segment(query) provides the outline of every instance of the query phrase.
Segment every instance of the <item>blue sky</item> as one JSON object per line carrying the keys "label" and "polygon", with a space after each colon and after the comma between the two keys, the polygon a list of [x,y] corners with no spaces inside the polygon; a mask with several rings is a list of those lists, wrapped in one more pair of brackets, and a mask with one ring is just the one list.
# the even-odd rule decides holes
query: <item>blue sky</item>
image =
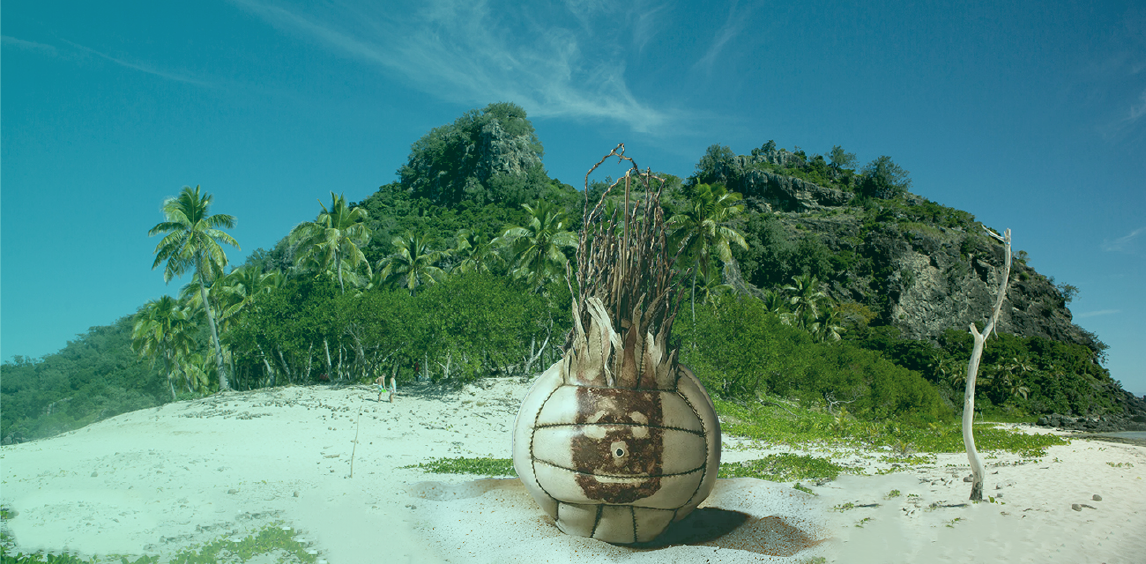
{"label": "blue sky", "polygon": [[179,290],[151,268],[155,243],[145,232],[161,220],[160,203],[189,184],[215,195],[214,212],[237,216],[235,264],[256,248],[271,246],[299,222],[313,218],[331,189],[359,201],[392,179],[420,135],[490,101],[512,101],[526,108],[546,149],[545,164],[551,176],[579,187],[587,169],[621,140],[640,165],[687,177],[707,146],[720,142],[742,155],[770,140],[820,154],[839,144],[865,162],[886,154],[912,173],[913,191],[939,203],[969,211],[989,226],[1013,229],[1016,249],[1026,250],[1036,270],[1082,289],[1071,308],[1077,322],[1110,345],[1107,367],[1131,392],[1146,395],[1146,7],[1137,2],[748,2],[664,3],[579,0],[529,3],[421,0],[416,2],[109,2],[4,2],[0,27],[0,357],[39,356],[56,351],[91,326],[108,324],[157,296]]}

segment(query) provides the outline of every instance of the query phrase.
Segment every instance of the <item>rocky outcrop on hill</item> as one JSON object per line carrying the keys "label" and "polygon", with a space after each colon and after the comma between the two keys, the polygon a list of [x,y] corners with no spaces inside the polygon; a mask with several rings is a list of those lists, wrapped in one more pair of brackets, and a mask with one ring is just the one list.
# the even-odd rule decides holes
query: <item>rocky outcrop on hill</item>
{"label": "rocky outcrop on hill", "polygon": [[[892,227],[869,235],[866,245],[876,248],[891,269],[887,289],[888,305],[887,318],[909,338],[933,339],[948,328],[966,329],[972,321],[984,324],[992,309],[1005,258],[1002,245],[980,233],[968,233],[961,229],[948,229],[912,224]],[[1096,350],[1098,346],[1093,336],[1072,322],[1072,316],[1059,289],[1048,279],[1017,260],[1013,265],[1005,306],[999,320],[999,331],[1027,337],[1036,336],[1082,344]]]}
{"label": "rocky outcrop on hill", "polygon": [[753,169],[745,172],[741,179],[742,195],[760,208],[766,206],[771,209],[802,212],[823,209],[828,207],[845,205],[852,198],[852,194],[833,188],[825,187],[800,179],[765,170]]}
{"label": "rocky outcrop on hill", "polygon": [[536,137],[532,135],[513,135],[506,131],[498,120],[492,120],[481,128],[480,136],[479,155],[475,166],[478,180],[485,183],[497,175],[502,174],[524,178],[530,171],[543,164],[536,150]]}
{"label": "rocky outcrop on hill", "polygon": [[[774,149],[771,144],[746,156],[727,155],[709,160],[703,181],[721,181],[744,196],[748,213],[761,213],[778,219],[791,241],[816,240],[809,248],[821,245],[833,256],[831,268],[819,276],[829,284],[828,294],[837,301],[865,303],[879,315],[881,324],[895,325],[906,338],[933,340],[950,328],[965,331],[973,321],[983,325],[991,311],[1004,260],[1003,244],[987,236],[971,214],[944,207],[910,193],[894,200],[862,199],[844,188],[854,188],[859,182],[851,171],[809,164],[803,154]],[[1092,334],[1074,324],[1064,296],[1052,280],[1040,274],[1020,260],[1014,260],[1005,306],[997,330],[1025,337],[1035,336],[1085,345],[1098,353],[1103,347]],[[836,187],[824,187],[793,175],[809,176],[809,171],[835,180]],[[760,285],[759,272],[743,272],[744,281]],[[810,260],[805,255],[792,260]],[[787,280],[772,280],[783,285]]]}
{"label": "rocky outcrop on hill", "polygon": [[754,151],[753,155],[731,157],[712,163],[712,168],[706,181],[718,181],[724,183],[729,189],[740,193],[752,209],[771,211],[803,212],[844,205],[853,198],[853,194],[833,187],[827,187],[777,171],[772,169],[792,170],[806,164],[802,156],[785,150],[777,150],[773,147],[763,151]]}

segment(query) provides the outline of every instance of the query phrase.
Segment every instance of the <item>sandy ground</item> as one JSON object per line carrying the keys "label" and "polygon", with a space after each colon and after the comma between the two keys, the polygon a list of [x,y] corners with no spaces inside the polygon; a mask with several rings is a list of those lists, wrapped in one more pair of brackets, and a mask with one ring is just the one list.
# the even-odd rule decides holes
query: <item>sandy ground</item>
{"label": "sandy ground", "polygon": [[[864,468],[865,475],[848,475],[811,487],[816,496],[795,490],[792,484],[749,479],[721,480],[707,503],[653,546],[630,549],[561,534],[539,510],[517,480],[429,474],[403,467],[439,457],[476,456],[510,457],[510,433],[519,403],[530,385],[517,379],[494,379],[454,392],[405,389],[395,403],[377,402],[377,394],[366,387],[299,387],[227,394],[125,414],[58,437],[0,448],[0,503],[17,513],[6,524],[19,549],[106,555],[172,554],[180,549],[220,538],[241,536],[275,522],[292,527],[329,563],[482,562],[802,562],[822,557],[828,562],[1146,562],[1146,447],[1082,440],[1054,448],[1037,460],[987,453],[987,493],[999,503],[967,504],[969,472],[965,455],[939,455],[933,463],[885,474],[889,452],[822,450],[809,453]],[[724,436],[725,463],[790,451]]]}

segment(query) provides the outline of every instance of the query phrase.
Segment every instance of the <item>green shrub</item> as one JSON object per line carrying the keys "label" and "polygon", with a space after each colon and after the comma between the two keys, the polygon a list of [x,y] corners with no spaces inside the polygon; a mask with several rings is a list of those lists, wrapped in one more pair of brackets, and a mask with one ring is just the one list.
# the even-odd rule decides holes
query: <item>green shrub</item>
{"label": "green shrub", "polygon": [[777,315],[767,312],[759,300],[746,297],[723,297],[708,306],[698,308],[695,326],[686,319],[679,320],[673,328],[682,341],[682,358],[696,373],[709,390],[729,399],[752,400],[759,394],[772,394],[784,397],[797,397],[811,404],[820,404],[829,396],[835,400],[849,402],[848,410],[860,417],[875,418],[912,416],[932,420],[945,414],[938,393],[918,373],[893,364],[876,352],[861,349],[846,342],[815,343],[806,332],[784,324]]}

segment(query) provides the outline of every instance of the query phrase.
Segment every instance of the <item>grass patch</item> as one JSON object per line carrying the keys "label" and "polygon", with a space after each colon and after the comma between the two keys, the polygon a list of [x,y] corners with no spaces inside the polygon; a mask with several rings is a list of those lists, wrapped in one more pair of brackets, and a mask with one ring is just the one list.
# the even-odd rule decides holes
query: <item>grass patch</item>
{"label": "grass patch", "polygon": [[[722,420],[722,428],[726,433],[775,444],[798,446],[811,444],[868,448],[888,446],[903,456],[919,453],[952,453],[964,451],[961,423],[957,420],[943,423],[911,421],[865,421],[846,416],[835,416],[824,411],[804,408],[794,403],[772,398],[767,398],[756,404],[739,404],[720,399],[713,401]],[[981,451],[1007,451],[1030,457],[1046,456],[1046,447],[1070,443],[1055,435],[1034,435],[1015,430],[996,427],[990,424],[976,424],[974,430],[977,449]],[[902,463],[920,464],[928,461],[912,457]]]}
{"label": "grass patch", "polygon": [[849,468],[837,465],[826,459],[810,456],[784,453],[771,455],[761,459],[738,463],[725,463],[721,465],[718,477],[723,478],[750,477],[780,482],[808,479],[815,480],[821,479],[834,480],[840,472],[850,471]]}
{"label": "grass patch", "polygon": [[923,455],[895,455],[881,456],[878,461],[889,464],[897,464],[915,466],[926,464],[935,464],[935,456],[932,454],[925,454]]}
{"label": "grass patch", "polygon": [[220,539],[198,548],[187,549],[178,553],[169,561],[173,564],[206,564],[216,562],[244,562],[256,556],[280,551],[286,554],[280,555],[277,561],[281,563],[286,562],[309,564],[316,562],[318,554],[311,554],[306,544],[295,540],[294,532],[289,528],[285,528],[279,524],[272,524],[261,530],[238,541],[227,539]]}
{"label": "grass patch", "polygon": [[808,493],[812,495],[819,495],[808,487],[803,485],[800,483],[796,483],[793,487],[794,489]]}
{"label": "grass patch", "polygon": [[981,416],[979,423],[1011,423],[1034,424],[1038,421],[1038,415],[1027,415],[1011,414],[1003,412],[994,412]]}
{"label": "grass patch", "polygon": [[900,224],[901,231],[906,232],[913,232],[917,234],[940,239],[954,239],[953,236],[946,235],[933,225],[917,222],[905,222]]}
{"label": "grass patch", "polygon": [[487,476],[517,476],[511,459],[503,459],[488,457],[473,458],[461,457],[453,458],[440,458],[413,465],[404,466],[399,468],[418,468],[428,473],[451,474],[467,474]]}
{"label": "grass patch", "polygon": [[844,442],[844,438],[838,435],[833,427],[837,425],[836,419],[830,414],[803,409],[794,403],[770,398],[764,403],[753,405],[743,405],[714,397],[715,408],[722,420],[722,431],[726,433],[776,444],[800,445],[810,443],[827,443],[831,444]]}
{"label": "grass patch", "polygon": [[162,561],[171,564],[202,564],[246,562],[258,556],[273,555],[278,564],[314,564],[318,558],[317,553],[307,548],[307,544],[295,540],[294,533],[289,527],[283,527],[281,523],[274,523],[239,540],[220,539],[207,544],[182,550],[169,558],[157,556],[142,556],[134,560],[124,556],[94,557],[85,559],[66,553],[57,555],[41,553],[11,555],[4,547],[0,547],[0,564],[95,564],[107,562],[116,562],[122,564],[157,564]]}

